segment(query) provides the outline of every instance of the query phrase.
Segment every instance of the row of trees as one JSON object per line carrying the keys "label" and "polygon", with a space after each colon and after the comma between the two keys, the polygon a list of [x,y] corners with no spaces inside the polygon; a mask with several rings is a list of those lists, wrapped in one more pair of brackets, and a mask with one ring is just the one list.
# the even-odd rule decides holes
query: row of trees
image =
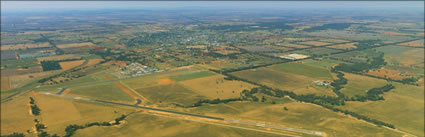
{"label": "row of trees", "polygon": [[94,126],[109,126],[118,125],[121,123],[119,122],[123,120],[128,116],[126,115],[121,115],[120,117],[116,118],[114,123],[104,122],[96,122],[88,123],[84,125],[75,125],[77,124],[70,125],[65,128],[65,131],[66,133],[64,137],[70,137],[75,134],[75,133],[77,130],[86,128]]}
{"label": "row of trees", "polygon": [[40,115],[40,111],[41,111],[37,105],[36,106],[35,101],[31,96],[30,99],[30,104],[31,110],[33,115],[38,116],[36,115]]}

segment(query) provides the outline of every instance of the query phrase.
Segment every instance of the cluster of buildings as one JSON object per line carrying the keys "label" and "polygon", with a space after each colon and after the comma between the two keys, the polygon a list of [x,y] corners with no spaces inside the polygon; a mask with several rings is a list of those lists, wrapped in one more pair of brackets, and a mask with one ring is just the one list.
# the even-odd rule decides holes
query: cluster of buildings
{"label": "cluster of buildings", "polygon": [[121,69],[121,74],[133,76],[140,75],[153,72],[159,72],[159,70],[155,68],[143,65],[139,63],[130,63],[130,64],[122,68]]}
{"label": "cluster of buildings", "polygon": [[315,81],[313,83],[318,86],[326,86],[326,87],[330,85],[330,82],[319,80]]}

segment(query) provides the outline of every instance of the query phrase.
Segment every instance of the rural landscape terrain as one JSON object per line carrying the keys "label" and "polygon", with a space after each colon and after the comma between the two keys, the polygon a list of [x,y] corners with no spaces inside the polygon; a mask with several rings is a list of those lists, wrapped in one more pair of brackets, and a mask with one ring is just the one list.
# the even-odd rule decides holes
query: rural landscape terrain
{"label": "rural landscape terrain", "polygon": [[277,136],[290,137],[308,136],[339,137],[357,136],[374,137],[411,137],[424,136],[424,10],[371,10],[311,9],[266,9],[262,10],[236,9],[188,9],[125,9],[40,11],[32,12],[1,12],[1,136],[10,137],[34,136],[43,137],[111,136],[141,136],[152,137],[159,136],[204,137],[208,136],[273,137]]}

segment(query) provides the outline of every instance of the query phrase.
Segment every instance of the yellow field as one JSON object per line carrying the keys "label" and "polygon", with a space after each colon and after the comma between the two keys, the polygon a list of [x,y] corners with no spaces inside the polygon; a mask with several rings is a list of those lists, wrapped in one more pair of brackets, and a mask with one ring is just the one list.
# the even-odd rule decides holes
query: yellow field
{"label": "yellow field", "polygon": [[317,46],[321,46],[331,44],[329,43],[317,41],[308,41],[306,42],[300,42],[300,44],[310,45]]}
{"label": "yellow field", "polygon": [[29,102],[29,95],[27,92],[27,94],[17,97],[10,101],[3,103],[1,103],[1,127],[0,125],[1,131],[1,135],[5,135],[10,134],[14,132],[18,132],[23,133],[27,131],[25,130],[31,130],[34,125],[34,117],[30,114],[29,109],[30,109]]}
{"label": "yellow field", "polygon": [[353,43],[341,44],[338,45],[328,46],[329,48],[342,49],[347,49],[345,50],[356,48],[355,44],[359,44],[356,42]]}
{"label": "yellow field", "polygon": [[10,87],[11,89],[26,85],[27,84],[32,81],[51,74],[56,73],[62,70],[56,70],[54,71],[41,72],[35,73],[31,73],[27,74],[19,75],[10,76],[9,79],[10,83]]}
{"label": "yellow field", "polygon": [[20,49],[33,48],[48,47],[50,46],[48,42],[43,42],[45,43],[31,44],[24,44],[8,45],[3,45],[0,47],[2,51],[3,50],[16,50]]}
{"label": "yellow field", "polygon": [[371,71],[370,71],[366,74],[368,74],[384,78],[388,78],[396,80],[400,80],[406,78],[406,76],[400,76],[400,71],[390,69],[382,68],[377,70]]}
{"label": "yellow field", "polygon": [[[194,113],[198,113],[238,120],[243,120],[252,122],[265,123],[280,126],[313,130],[325,132],[329,137],[338,137],[351,135],[360,136],[376,136],[380,137],[395,136],[402,136],[399,134],[387,129],[370,124],[342,114],[343,113],[336,113],[319,106],[305,103],[293,102],[286,98],[287,102],[282,104],[257,103],[249,102],[233,102],[225,104],[211,105],[207,104],[192,110]],[[283,110],[283,107],[288,107],[287,111]]]}
{"label": "yellow field", "polygon": [[102,61],[104,60],[102,59],[89,59],[87,64],[86,65],[86,66],[90,66],[96,64],[97,64]]}
{"label": "yellow field", "polygon": [[81,56],[74,54],[67,54],[63,55],[50,56],[46,57],[39,57],[37,58],[38,62],[52,60],[60,60],[67,59],[80,58]]}
{"label": "yellow field", "polygon": [[424,40],[422,39],[423,40],[419,40],[407,42],[399,44],[399,45],[404,46],[419,47],[424,47]]}
{"label": "yellow field", "polygon": [[1,86],[0,84],[1,88],[1,92],[2,91],[11,89],[9,79],[9,77],[1,77]]}
{"label": "yellow field", "polygon": [[96,45],[90,42],[85,42],[83,43],[79,43],[65,44],[61,44],[56,46],[59,48],[66,48],[77,47],[90,46],[94,46]]}
{"label": "yellow field", "polygon": [[85,60],[78,60],[74,61],[70,61],[62,62],[59,63],[62,69],[63,70],[67,70],[75,67],[82,64],[82,62],[83,64]]}
{"label": "yellow field", "polygon": [[240,96],[240,92],[244,89],[248,89],[248,90],[256,86],[250,84],[239,81],[232,81],[224,80],[224,76],[220,75],[213,75],[215,76],[210,76],[202,78],[195,79],[178,82],[181,84],[193,91],[194,91],[202,96],[208,97],[210,99],[214,99],[218,98],[222,99],[229,98],[237,98]]}

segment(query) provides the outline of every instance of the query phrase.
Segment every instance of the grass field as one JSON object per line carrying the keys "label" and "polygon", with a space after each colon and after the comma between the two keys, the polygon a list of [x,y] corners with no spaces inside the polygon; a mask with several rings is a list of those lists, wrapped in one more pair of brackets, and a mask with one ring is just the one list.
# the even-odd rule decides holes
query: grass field
{"label": "grass field", "polygon": [[[325,132],[329,136],[334,137],[355,135],[356,136],[379,136],[383,137],[392,136],[399,136],[401,135],[387,129],[375,126],[341,114],[330,111],[319,106],[303,103],[290,101],[282,104],[257,103],[249,102],[233,102],[226,104],[210,105],[206,104],[191,111],[194,113],[199,113],[217,116],[254,122],[260,122],[287,127],[307,129],[308,130],[313,130]],[[287,112],[282,108],[287,107]]]}
{"label": "grass field", "polygon": [[11,88],[9,80],[9,77],[1,77],[1,91],[12,89]]}
{"label": "grass field", "polygon": [[40,66],[40,63],[39,65],[37,59],[33,58],[27,58],[27,59],[11,60],[7,61],[3,61],[1,62],[1,66],[8,69],[15,69],[29,67]]}
{"label": "grass field", "polygon": [[310,59],[306,60],[303,60],[302,62],[307,65],[318,67],[326,69],[332,69],[330,68],[341,63],[347,63],[345,62],[344,62],[336,60],[324,58],[325,59],[317,60]]}
{"label": "grass field", "polygon": [[137,89],[135,90],[138,92],[142,95],[146,97],[151,101],[153,101],[153,103],[160,104],[164,103],[167,104],[179,104],[183,105],[188,106],[192,105],[201,99],[205,99],[205,97],[201,96],[195,92],[177,83],[172,83],[174,84],[160,85],[156,86]]}
{"label": "grass field", "polygon": [[172,76],[170,78],[175,81],[181,81],[194,79],[199,78],[215,75],[216,74],[206,71],[202,71],[198,72],[192,72],[180,75]]}
{"label": "grass field", "polygon": [[34,120],[33,116],[29,113],[30,106],[29,105],[29,94],[25,94],[27,95],[20,96],[10,101],[5,103],[1,103],[1,127],[0,125],[1,131],[1,135],[11,134],[11,133],[15,132],[19,132],[23,133],[27,130],[31,130],[34,125]]}
{"label": "grass field", "polygon": [[357,75],[356,74],[344,73],[345,75],[343,76],[347,79],[347,83],[341,91],[343,93],[347,96],[350,97],[357,95],[365,95],[368,90],[372,88],[382,87],[383,86],[387,84],[388,83],[384,80],[373,78],[365,76]]}
{"label": "grass field", "polygon": [[59,55],[44,57],[39,57],[37,58],[38,62],[42,61],[53,60],[57,60],[70,59],[74,59],[82,57],[80,56],[82,55],[72,54],[66,54],[64,55]]}
{"label": "grass field", "polygon": [[214,137],[221,136],[244,137],[271,137],[277,135],[253,131],[221,126],[202,123],[173,118],[160,116],[155,116],[142,113],[138,113],[130,116],[126,119],[127,123],[120,127],[92,127],[77,131],[75,136],[122,136],[126,137],[141,136],[160,137],[162,136],[167,137],[171,136],[176,137]]}
{"label": "grass field", "polygon": [[85,42],[83,43],[79,43],[65,44],[57,45],[58,48],[68,48],[77,47],[90,46],[94,46],[96,45],[90,42]]}
{"label": "grass field", "polygon": [[320,55],[329,55],[327,54],[338,52],[342,50],[332,49],[320,47],[319,48],[309,49],[300,50],[293,52],[295,53],[302,54],[311,55],[309,56]]}
{"label": "grass field", "polygon": [[71,88],[71,94],[75,94],[79,95],[88,96],[91,98],[103,99],[106,100],[119,101],[123,101],[132,102],[133,100],[131,97],[119,88],[114,85],[110,83],[106,83],[104,84],[99,84],[91,86],[85,86],[81,87]]}
{"label": "grass field", "polygon": [[398,45],[404,46],[419,47],[424,47],[424,40],[422,39],[423,40],[419,40],[403,43],[402,43]]}
{"label": "grass field", "polygon": [[180,84],[202,96],[204,96],[210,99],[214,99],[218,98],[222,99],[231,98],[236,98],[240,97],[240,92],[244,89],[248,89],[248,90],[256,86],[244,82],[238,81],[234,81],[224,80],[224,76],[220,75],[215,75],[213,76],[205,77],[201,78],[183,81],[179,82]]}
{"label": "grass field", "polygon": [[45,42],[41,43],[28,44],[24,44],[8,45],[2,45],[1,48],[2,51],[7,50],[17,50],[21,49],[23,50],[33,48],[49,47],[50,47],[49,43],[48,42]]}
{"label": "grass field", "polygon": [[423,136],[424,134],[424,87],[422,86],[419,87],[410,85],[405,85],[397,83],[392,83],[396,88],[387,93],[384,93],[384,101],[352,102],[347,102],[346,105],[341,107],[341,108],[356,112],[370,117],[376,119],[384,121],[395,125],[395,127],[403,131],[413,134],[417,136]]}

